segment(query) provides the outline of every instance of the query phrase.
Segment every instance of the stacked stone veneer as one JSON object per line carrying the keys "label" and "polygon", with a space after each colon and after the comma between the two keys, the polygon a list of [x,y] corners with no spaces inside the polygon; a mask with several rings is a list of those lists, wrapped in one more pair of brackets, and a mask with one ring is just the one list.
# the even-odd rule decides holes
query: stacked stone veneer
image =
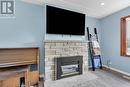
{"label": "stacked stone veneer", "polygon": [[45,81],[51,81],[55,80],[56,77],[55,72],[55,67],[54,69],[55,65],[54,62],[54,58],[60,57],[75,56],[83,56],[83,73],[87,71],[88,69],[88,47],[86,42],[78,41],[55,41],[51,40],[53,41],[46,41],[45,44]]}

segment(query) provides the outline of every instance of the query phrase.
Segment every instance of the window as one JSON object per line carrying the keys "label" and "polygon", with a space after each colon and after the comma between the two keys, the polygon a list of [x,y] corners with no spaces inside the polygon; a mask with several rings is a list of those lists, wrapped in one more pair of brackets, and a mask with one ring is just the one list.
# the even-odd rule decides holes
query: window
{"label": "window", "polygon": [[130,56],[130,14],[129,16],[123,17],[121,19],[121,56]]}

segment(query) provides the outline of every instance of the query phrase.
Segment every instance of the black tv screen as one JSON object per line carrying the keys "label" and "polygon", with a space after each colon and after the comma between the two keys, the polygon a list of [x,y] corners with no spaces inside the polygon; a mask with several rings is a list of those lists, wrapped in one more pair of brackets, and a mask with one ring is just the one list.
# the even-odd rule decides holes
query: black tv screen
{"label": "black tv screen", "polygon": [[83,14],[67,10],[55,7],[49,6],[47,6],[47,33],[50,34],[60,34],[75,35],[84,35],[85,33],[85,14]]}

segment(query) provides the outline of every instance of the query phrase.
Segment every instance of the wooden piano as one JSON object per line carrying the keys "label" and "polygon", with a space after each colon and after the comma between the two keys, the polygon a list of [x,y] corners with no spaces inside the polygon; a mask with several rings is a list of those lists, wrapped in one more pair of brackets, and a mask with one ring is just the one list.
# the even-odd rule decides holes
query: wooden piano
{"label": "wooden piano", "polygon": [[[39,49],[37,48],[1,48],[0,51],[0,87],[29,87],[31,86],[38,87],[39,77]],[[33,64],[35,67],[34,71],[32,67]]]}

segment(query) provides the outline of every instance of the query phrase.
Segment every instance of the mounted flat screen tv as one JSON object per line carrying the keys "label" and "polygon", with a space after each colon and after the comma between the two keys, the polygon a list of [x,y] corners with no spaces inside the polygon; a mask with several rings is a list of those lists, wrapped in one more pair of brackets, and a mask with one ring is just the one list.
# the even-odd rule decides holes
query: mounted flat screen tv
{"label": "mounted flat screen tv", "polygon": [[68,35],[84,35],[85,33],[85,14],[83,14],[67,10],[55,7],[49,6],[47,6],[47,33],[50,34],[61,34],[65,35],[63,34]]}

